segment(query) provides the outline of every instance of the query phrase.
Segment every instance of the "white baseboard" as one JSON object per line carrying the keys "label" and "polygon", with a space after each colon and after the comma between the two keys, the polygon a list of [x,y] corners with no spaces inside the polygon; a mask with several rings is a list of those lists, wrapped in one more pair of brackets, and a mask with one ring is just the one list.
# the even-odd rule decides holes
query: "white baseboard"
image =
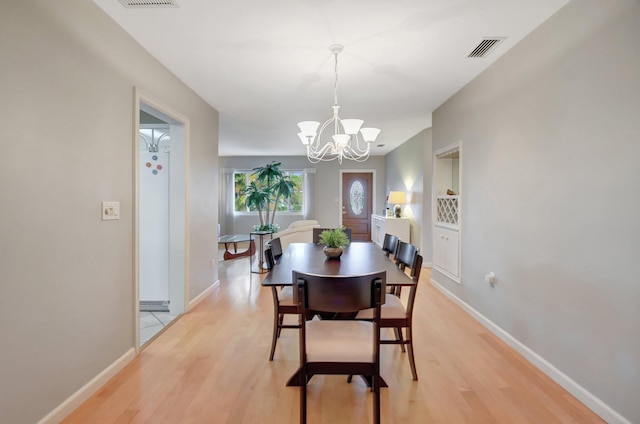
{"label": "white baseboard", "polygon": [[431,284],[475,319],[486,328],[515,350],[536,367],[566,390],[609,424],[632,424],[632,423],[584,388],[535,352],[494,323],[465,302],[456,296],[431,277]]}
{"label": "white baseboard", "polygon": [[101,372],[95,377],[72,395],[56,408],[39,421],[38,424],[56,424],[60,422],[103,386],[109,380],[113,377],[130,362],[135,358],[136,352],[134,348],[132,348]]}
{"label": "white baseboard", "polygon": [[[136,349],[132,348],[123,355],[67,399],[61,404],[39,421],[38,424],[57,424],[77,408],[85,401],[96,392],[130,362],[136,357]],[[188,303],[189,311],[213,291],[220,283],[219,279]]]}
{"label": "white baseboard", "polygon": [[192,300],[190,301],[188,306],[188,310],[191,310],[213,291],[214,289],[220,285],[220,280],[218,280],[212,284],[201,293]]}

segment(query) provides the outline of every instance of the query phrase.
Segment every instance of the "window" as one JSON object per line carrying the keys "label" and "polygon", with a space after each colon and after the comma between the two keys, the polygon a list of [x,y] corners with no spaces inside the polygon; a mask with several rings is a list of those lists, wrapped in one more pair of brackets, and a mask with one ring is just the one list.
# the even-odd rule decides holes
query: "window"
{"label": "window", "polygon": [[[278,198],[278,203],[275,208],[279,212],[302,212],[304,203],[304,194],[303,190],[304,184],[304,171],[282,171],[283,175],[291,180],[294,187],[293,191],[288,199]],[[256,178],[250,170],[240,170],[234,172],[234,212],[257,212],[256,207],[247,208],[246,203],[246,195],[245,191],[251,182],[255,181]]]}

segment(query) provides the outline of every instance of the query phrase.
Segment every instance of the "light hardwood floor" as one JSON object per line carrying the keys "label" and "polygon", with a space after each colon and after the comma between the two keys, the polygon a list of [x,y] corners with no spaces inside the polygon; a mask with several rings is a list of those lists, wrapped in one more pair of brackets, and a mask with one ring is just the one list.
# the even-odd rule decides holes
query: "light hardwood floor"
{"label": "light hardwood floor", "polygon": [[[283,330],[273,362],[268,361],[272,327],[272,303],[270,289],[260,287],[260,275],[249,275],[248,258],[243,258],[220,263],[220,284],[210,296],[176,322],[142,351],[139,356],[63,422],[67,424],[76,423],[229,423],[285,424],[298,422],[299,388],[285,387],[285,382],[298,366],[297,330]],[[424,268],[418,293],[414,320],[416,360],[419,381],[412,380],[407,357],[397,346],[383,346],[381,372],[390,387],[382,390],[382,423],[545,423],[603,423],[596,415],[471,318],[429,284],[430,272]],[[350,385],[343,376],[315,376],[308,385],[309,423],[371,423],[372,396],[362,381],[356,377]]]}

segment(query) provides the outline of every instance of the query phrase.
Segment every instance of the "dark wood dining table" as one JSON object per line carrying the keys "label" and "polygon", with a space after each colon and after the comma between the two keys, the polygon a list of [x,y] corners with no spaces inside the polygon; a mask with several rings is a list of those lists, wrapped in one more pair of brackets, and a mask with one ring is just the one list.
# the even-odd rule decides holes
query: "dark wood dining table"
{"label": "dark wood dining table", "polygon": [[354,242],[343,248],[341,259],[327,259],[322,250],[324,245],[309,243],[292,243],[284,250],[283,254],[262,281],[262,286],[281,286],[292,285],[292,270],[321,275],[351,276],[368,274],[373,272],[386,271],[387,275],[387,285],[395,285],[410,286],[415,284],[412,279],[395,265],[394,261],[387,257],[378,246],[371,242]]}
{"label": "dark wood dining table", "polygon": [[[323,251],[323,245],[310,243],[292,243],[284,250],[283,254],[262,281],[262,286],[285,286],[293,284],[293,271],[297,271],[321,275],[352,276],[368,274],[373,272],[386,271],[386,285],[412,286],[416,283],[404,272],[397,267],[392,259],[388,258],[378,246],[371,242],[354,242],[344,248],[340,259],[327,259]],[[297,371],[287,382],[287,386],[299,386],[300,378]],[[386,382],[381,377],[381,387],[387,387]],[[369,379],[363,376],[369,385]]]}

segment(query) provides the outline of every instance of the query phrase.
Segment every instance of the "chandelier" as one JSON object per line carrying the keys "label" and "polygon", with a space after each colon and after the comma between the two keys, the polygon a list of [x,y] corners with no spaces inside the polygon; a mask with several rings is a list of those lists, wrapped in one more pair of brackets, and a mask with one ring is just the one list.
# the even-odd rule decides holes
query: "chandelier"
{"label": "chandelier", "polygon": [[[358,119],[340,119],[339,114],[339,107],[337,97],[338,75],[338,55],[343,49],[343,45],[335,44],[328,47],[334,56],[335,64],[335,74],[333,116],[321,125],[318,121],[304,121],[297,124],[301,132],[297,134],[302,142],[306,146],[308,160],[313,163],[324,161],[329,161],[337,159],[340,164],[345,159],[361,162],[367,160],[370,154],[371,145],[376,139],[381,130],[377,128],[360,128],[365,121]],[[332,124],[333,134],[323,139],[323,132]]]}

